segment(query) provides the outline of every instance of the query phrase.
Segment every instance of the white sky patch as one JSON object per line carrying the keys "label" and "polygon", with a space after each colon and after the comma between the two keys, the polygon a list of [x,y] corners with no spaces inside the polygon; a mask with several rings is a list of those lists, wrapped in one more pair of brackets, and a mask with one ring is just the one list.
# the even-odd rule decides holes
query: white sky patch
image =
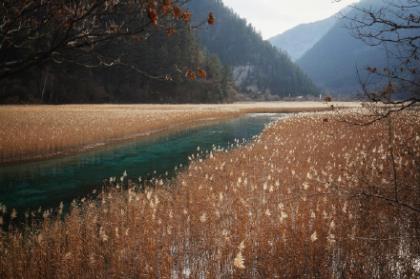
{"label": "white sky patch", "polygon": [[333,0],[222,0],[226,5],[234,10],[240,17],[244,18],[255,27],[257,31],[261,33],[264,39],[266,39],[283,32],[299,24],[312,22],[326,18],[333,15],[346,6],[353,3],[358,2],[358,0],[341,0],[338,4]]}

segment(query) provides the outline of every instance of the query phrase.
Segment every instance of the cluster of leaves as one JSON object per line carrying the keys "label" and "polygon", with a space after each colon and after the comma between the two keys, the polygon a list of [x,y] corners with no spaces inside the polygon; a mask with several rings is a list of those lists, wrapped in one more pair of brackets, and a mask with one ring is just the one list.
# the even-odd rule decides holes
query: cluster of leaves
{"label": "cluster of leaves", "polygon": [[196,80],[197,78],[197,77],[201,79],[206,79],[207,75],[206,71],[203,69],[198,69],[197,72],[191,71],[193,70],[188,70],[186,73],[186,77],[190,80]]}

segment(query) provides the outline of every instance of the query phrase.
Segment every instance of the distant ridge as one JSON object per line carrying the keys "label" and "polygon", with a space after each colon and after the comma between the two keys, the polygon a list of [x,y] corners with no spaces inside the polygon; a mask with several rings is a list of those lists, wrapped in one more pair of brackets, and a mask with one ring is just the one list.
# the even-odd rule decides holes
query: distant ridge
{"label": "distant ridge", "polygon": [[287,52],[291,59],[294,61],[298,60],[300,58],[310,49],[332,28],[337,21],[337,17],[335,14],[334,16],[318,21],[311,23],[301,24],[283,33],[277,35],[267,40],[273,45],[277,48],[283,51]]}
{"label": "distant ridge", "polygon": [[[357,69],[359,69],[359,74],[362,75],[366,74],[365,69],[369,66],[380,67],[384,67],[387,59],[383,46],[375,47],[369,46],[358,39],[352,36],[351,32],[346,26],[346,22],[342,19],[338,19],[332,28],[309,50],[297,61],[298,65],[302,68],[317,85],[323,89],[339,95],[348,95],[355,94],[360,88],[359,79],[357,75]],[[363,7],[384,5],[381,0],[364,0],[357,4]],[[347,13],[348,18],[354,17],[358,11],[350,8]]]}

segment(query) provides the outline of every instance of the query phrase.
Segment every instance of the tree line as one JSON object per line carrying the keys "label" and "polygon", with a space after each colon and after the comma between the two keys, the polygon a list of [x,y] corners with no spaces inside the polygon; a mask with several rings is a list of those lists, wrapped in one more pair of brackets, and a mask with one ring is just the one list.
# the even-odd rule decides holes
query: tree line
{"label": "tree line", "polygon": [[[104,1],[59,1],[38,0],[34,1],[3,1],[0,7],[0,42],[0,102],[80,103],[89,102],[220,102],[228,100],[232,90],[225,69],[216,56],[210,55],[200,47],[190,30],[196,27],[190,23],[191,13],[184,5],[189,1],[173,1],[169,0],[155,1],[142,0]],[[212,25],[216,18],[209,12],[202,20],[201,25]]]}

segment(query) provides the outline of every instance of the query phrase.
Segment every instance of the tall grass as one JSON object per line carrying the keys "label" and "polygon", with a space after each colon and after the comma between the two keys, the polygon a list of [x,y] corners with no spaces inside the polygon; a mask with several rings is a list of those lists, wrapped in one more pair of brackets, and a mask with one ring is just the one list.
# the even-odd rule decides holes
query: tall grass
{"label": "tall grass", "polygon": [[420,213],[415,211],[420,207],[420,116],[408,113],[392,119],[392,123],[381,121],[367,127],[358,127],[335,121],[333,115],[313,115],[291,118],[268,126],[262,135],[249,144],[228,152],[214,148],[211,153],[194,155],[187,170],[180,173],[175,181],[154,180],[143,192],[132,181],[128,190],[118,185],[99,194],[98,199],[74,202],[71,211],[63,220],[52,217],[46,211],[42,223],[27,230],[10,228],[2,234],[0,241],[0,278],[114,278],[380,278],[417,278],[420,274]]}
{"label": "tall grass", "polygon": [[[289,112],[328,109],[328,105],[320,103],[245,103],[243,104],[221,105],[76,105],[54,106],[6,106],[0,107],[0,163],[44,158],[69,153],[79,152],[84,149],[92,148],[112,142],[145,136],[178,128],[184,128],[202,122],[233,117],[249,112]],[[351,106],[356,104],[348,103],[340,106]]]}
{"label": "tall grass", "polygon": [[215,107],[199,107],[195,109],[179,106],[148,106],[124,105],[120,106],[114,105],[71,105],[69,106],[8,106],[0,108],[0,162],[6,162],[47,157],[72,152],[79,152],[83,149],[93,148],[110,142],[145,136],[188,125],[193,125],[200,121],[204,121],[210,118],[215,119],[221,119],[238,115],[238,111],[230,110],[220,110]]}

